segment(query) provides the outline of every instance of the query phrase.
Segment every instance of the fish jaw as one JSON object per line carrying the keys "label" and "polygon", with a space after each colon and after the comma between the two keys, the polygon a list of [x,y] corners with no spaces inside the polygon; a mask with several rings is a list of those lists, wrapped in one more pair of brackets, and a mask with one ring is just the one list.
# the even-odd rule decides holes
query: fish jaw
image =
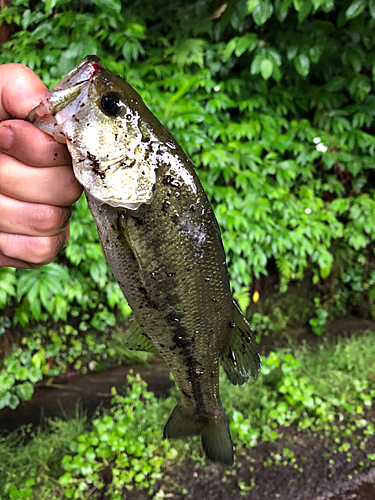
{"label": "fish jaw", "polygon": [[[140,124],[140,118],[137,106],[141,98],[123,80],[104,69],[100,59],[95,56],[88,56],[75,68],[70,72],[50,91],[45,93],[39,106],[30,112],[28,120],[43,131],[53,136],[58,142],[66,143],[73,160],[73,167],[76,178],[84,188],[98,203],[135,210],[143,203],[151,203],[156,181],[156,171],[157,167],[156,150],[152,148],[152,136],[148,145],[142,143],[143,135]],[[101,98],[112,91],[118,93],[124,115],[113,117],[106,115],[101,108]]]}
{"label": "fish jaw", "polygon": [[57,142],[63,143],[67,142],[66,136],[62,129],[63,124],[69,116],[76,115],[79,111],[80,105],[88,99],[88,90],[93,77],[97,71],[104,69],[100,59],[95,56],[87,56],[60,81],[52,90],[47,92],[43,95],[41,103],[29,113],[27,120],[31,122],[41,130],[48,134],[53,136]]}

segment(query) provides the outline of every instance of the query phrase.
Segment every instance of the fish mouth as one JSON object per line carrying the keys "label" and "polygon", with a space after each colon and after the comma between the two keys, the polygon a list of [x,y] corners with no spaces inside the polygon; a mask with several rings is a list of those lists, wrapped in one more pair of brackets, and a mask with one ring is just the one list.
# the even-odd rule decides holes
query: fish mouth
{"label": "fish mouth", "polygon": [[87,96],[88,89],[93,78],[98,72],[104,68],[101,60],[96,56],[86,56],[79,64],[79,65],[72,70],[54,87],[43,95],[41,103],[29,113],[27,120],[33,123],[40,117],[49,115],[55,117],[58,123],[62,121],[55,116],[70,104],[76,102],[75,108],[79,109]]}
{"label": "fish mouth", "polygon": [[104,67],[100,58],[92,55],[88,56],[81,60],[79,64],[63,77],[55,87],[50,91],[57,91],[69,88],[78,84],[92,79],[96,73],[104,68]]}

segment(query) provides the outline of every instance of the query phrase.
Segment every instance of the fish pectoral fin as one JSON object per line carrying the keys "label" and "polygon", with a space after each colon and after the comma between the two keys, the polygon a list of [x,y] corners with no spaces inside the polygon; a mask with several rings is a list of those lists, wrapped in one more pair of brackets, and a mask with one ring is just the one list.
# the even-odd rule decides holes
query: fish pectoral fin
{"label": "fish pectoral fin", "polygon": [[152,342],[144,333],[142,328],[134,318],[125,336],[125,342],[129,349],[137,350],[149,352],[155,355],[160,356],[160,354]]}
{"label": "fish pectoral fin", "polygon": [[235,302],[233,302],[233,318],[228,328],[228,340],[223,350],[221,357],[221,363],[231,383],[235,385],[241,385],[249,381],[250,376],[257,377],[261,364],[257,343],[255,337],[248,323]]}
{"label": "fish pectoral fin", "polygon": [[185,413],[179,402],[174,409],[165,427],[163,437],[166,438],[183,438],[194,435],[201,435],[203,449],[208,459],[214,462],[225,466],[229,466],[233,464],[233,446],[226,416],[224,409],[222,408],[221,414],[209,417],[205,417],[204,422],[193,418]]}

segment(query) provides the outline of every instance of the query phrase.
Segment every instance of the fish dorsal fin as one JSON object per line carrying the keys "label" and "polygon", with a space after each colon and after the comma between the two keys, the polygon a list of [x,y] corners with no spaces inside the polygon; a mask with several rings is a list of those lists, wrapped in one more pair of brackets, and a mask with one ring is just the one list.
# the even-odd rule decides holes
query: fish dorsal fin
{"label": "fish dorsal fin", "polygon": [[127,346],[130,349],[144,351],[160,356],[160,354],[157,350],[153,343],[148,339],[144,333],[143,329],[134,318],[126,334],[124,339]]}
{"label": "fish dorsal fin", "polygon": [[255,337],[249,325],[235,302],[233,302],[233,318],[228,328],[228,340],[223,350],[221,357],[221,363],[231,383],[235,385],[241,385],[249,381],[250,376],[257,377],[261,364],[257,343]]}

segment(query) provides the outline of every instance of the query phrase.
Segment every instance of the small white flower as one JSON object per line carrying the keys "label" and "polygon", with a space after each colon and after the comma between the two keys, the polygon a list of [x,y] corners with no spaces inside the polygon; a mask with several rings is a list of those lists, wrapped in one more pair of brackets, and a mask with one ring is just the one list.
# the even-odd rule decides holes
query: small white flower
{"label": "small white flower", "polygon": [[321,138],[319,137],[315,137],[313,140],[313,141],[315,144],[319,144],[321,142]]}
{"label": "small white flower", "polygon": [[321,152],[326,152],[328,148],[327,146],[322,143],[320,143],[316,145],[316,149]]}
{"label": "small white flower", "polygon": [[216,85],[214,88],[214,91],[217,92],[220,90],[220,85]]}
{"label": "small white flower", "polygon": [[313,211],[309,208],[306,208],[305,211],[306,214],[309,214]]}

